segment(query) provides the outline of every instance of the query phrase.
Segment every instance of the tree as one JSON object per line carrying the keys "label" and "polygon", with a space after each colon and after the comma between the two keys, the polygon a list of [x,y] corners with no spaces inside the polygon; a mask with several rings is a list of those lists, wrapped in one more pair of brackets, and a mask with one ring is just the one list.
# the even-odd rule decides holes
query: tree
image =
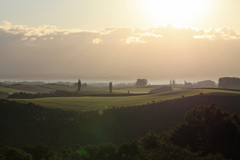
{"label": "tree", "polygon": [[175,82],[176,83],[174,79],[172,81],[173,86],[174,84],[175,86]]}
{"label": "tree", "polygon": [[78,91],[80,91],[81,87],[81,82],[79,78],[78,83]]}
{"label": "tree", "polygon": [[146,79],[137,79],[136,86],[146,86],[148,82],[148,80]]}
{"label": "tree", "polygon": [[219,88],[225,88],[236,89],[240,89],[240,78],[230,77],[222,77],[224,78],[219,78]]}
{"label": "tree", "polygon": [[208,80],[204,80],[206,81],[200,81],[195,84],[194,85],[198,87],[215,87],[216,85],[214,81]]}
{"label": "tree", "polygon": [[33,156],[31,157],[35,160],[47,160],[53,157],[54,155],[54,153],[49,146],[45,144],[40,144],[40,143],[36,145],[30,145],[28,144],[24,146],[23,150],[27,153]]}
{"label": "tree", "polygon": [[192,87],[192,83],[190,82],[184,81],[184,85],[187,87]]}
{"label": "tree", "polygon": [[32,156],[24,151],[22,151],[22,150],[7,146],[4,146],[6,147],[0,148],[0,156],[1,160],[32,160]]}
{"label": "tree", "polygon": [[182,147],[189,148],[190,150],[195,152],[200,151],[205,155],[212,153],[212,154],[221,153],[227,158],[237,159],[239,156],[238,150],[240,149],[240,142],[239,138],[240,134],[239,132],[240,120],[239,116],[235,115],[235,116],[228,113],[222,111],[213,104],[209,106],[205,106],[197,107],[188,112],[185,117],[186,122],[179,126],[175,126],[175,130],[172,134],[171,138],[174,143]]}
{"label": "tree", "polygon": [[109,82],[109,92],[112,93],[112,82]]}

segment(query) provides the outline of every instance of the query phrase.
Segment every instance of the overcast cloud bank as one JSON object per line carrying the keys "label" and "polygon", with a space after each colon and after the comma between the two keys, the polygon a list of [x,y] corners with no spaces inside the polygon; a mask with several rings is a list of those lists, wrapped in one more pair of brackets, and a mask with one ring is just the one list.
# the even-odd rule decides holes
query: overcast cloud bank
{"label": "overcast cloud bank", "polygon": [[229,28],[218,28],[214,27],[206,30],[202,29],[182,28],[176,28],[169,25],[163,27],[143,29],[139,28],[108,28],[98,31],[91,31],[76,29],[61,30],[54,26],[44,25],[37,28],[31,28],[21,25],[13,25],[9,22],[4,21],[0,28],[0,76],[15,74],[20,75],[37,74],[65,74],[94,75],[98,76],[105,75],[120,75],[140,77],[170,78],[181,77],[197,77],[220,76],[240,76],[239,70],[240,66],[239,60],[240,58],[240,34]]}

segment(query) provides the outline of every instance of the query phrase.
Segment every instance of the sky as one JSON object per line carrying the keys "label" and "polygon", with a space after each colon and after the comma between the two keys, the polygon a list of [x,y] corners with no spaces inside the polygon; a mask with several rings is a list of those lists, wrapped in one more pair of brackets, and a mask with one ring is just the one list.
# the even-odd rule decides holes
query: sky
{"label": "sky", "polygon": [[0,0],[0,78],[16,77],[39,76],[45,77],[52,76],[60,77],[73,75],[77,77],[102,77],[168,79],[213,78],[228,76],[240,77],[240,22],[239,18],[240,12],[240,1],[236,0],[126,0],[90,0],[86,1],[80,0],[43,0],[39,1],[27,0]]}

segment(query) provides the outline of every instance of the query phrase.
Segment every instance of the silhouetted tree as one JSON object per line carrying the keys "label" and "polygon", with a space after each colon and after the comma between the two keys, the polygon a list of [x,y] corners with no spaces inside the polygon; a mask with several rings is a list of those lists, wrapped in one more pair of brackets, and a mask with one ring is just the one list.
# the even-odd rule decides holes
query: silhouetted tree
{"label": "silhouetted tree", "polygon": [[147,79],[137,79],[136,86],[143,86],[147,85],[148,81]]}
{"label": "silhouetted tree", "polygon": [[109,82],[109,92],[112,93],[112,82]]}
{"label": "silhouetted tree", "polygon": [[172,83],[174,86],[175,84],[175,80],[173,78]]}
{"label": "silhouetted tree", "polygon": [[80,91],[81,87],[81,82],[79,78],[78,83],[78,91]]}

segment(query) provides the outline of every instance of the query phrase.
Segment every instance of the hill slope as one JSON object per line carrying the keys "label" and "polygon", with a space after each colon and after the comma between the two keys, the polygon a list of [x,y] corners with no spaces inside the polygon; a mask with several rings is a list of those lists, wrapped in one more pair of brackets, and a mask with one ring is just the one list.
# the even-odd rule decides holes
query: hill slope
{"label": "hill slope", "polygon": [[46,98],[26,99],[14,99],[17,101],[23,103],[32,103],[43,106],[44,107],[51,108],[55,108],[67,110],[84,111],[98,110],[107,108],[133,106],[152,103],[153,102],[157,102],[174,99],[182,97],[187,97],[201,94],[218,94],[223,95],[227,94],[240,95],[240,91],[234,91],[214,89],[176,89],[173,91],[166,92],[154,94],[138,95],[127,95],[127,94],[119,96],[115,94],[110,95],[110,94],[104,96],[104,95],[93,96],[71,97],[50,97]]}
{"label": "hill slope", "polygon": [[141,105],[133,107],[118,108],[101,111],[82,112],[70,111],[65,111],[57,109],[48,109],[32,104],[22,104],[17,102],[5,100],[0,100],[0,126],[1,130],[0,135],[0,146],[8,145],[13,146],[20,146],[26,143],[33,144],[40,142],[45,143],[55,148],[66,148],[74,146],[78,144],[82,145],[89,144],[97,144],[103,142],[110,142],[115,144],[119,144],[131,141],[145,135],[148,131],[152,130],[158,132],[169,130],[172,121],[173,122],[179,123],[184,121],[184,114],[193,107],[201,105],[207,105],[214,102],[220,108],[231,113],[239,113],[240,109],[240,96],[218,95],[219,96],[210,95],[196,96],[188,97],[145,105]]}

